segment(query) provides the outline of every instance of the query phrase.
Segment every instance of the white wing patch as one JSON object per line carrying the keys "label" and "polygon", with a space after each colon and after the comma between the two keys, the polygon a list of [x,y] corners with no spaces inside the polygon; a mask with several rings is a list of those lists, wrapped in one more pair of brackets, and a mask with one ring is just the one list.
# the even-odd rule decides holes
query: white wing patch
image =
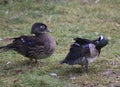
{"label": "white wing patch", "polygon": [[25,42],[25,41],[22,37],[21,40],[24,44]]}
{"label": "white wing patch", "polygon": [[77,46],[79,46],[81,45],[77,43],[73,43]]}

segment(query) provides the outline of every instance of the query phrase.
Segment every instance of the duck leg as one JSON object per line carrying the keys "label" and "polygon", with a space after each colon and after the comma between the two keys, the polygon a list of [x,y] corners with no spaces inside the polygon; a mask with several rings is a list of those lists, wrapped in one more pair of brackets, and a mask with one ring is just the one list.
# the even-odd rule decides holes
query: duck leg
{"label": "duck leg", "polygon": [[85,57],[84,65],[82,65],[83,68],[87,73],[88,69],[88,61]]}

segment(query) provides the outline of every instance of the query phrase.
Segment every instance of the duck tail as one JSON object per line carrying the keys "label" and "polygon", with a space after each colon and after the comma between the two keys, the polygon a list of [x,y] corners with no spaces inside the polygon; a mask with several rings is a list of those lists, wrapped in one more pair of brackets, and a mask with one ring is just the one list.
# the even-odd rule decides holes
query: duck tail
{"label": "duck tail", "polygon": [[[5,52],[11,49],[11,44],[9,44],[5,46],[1,46],[0,49],[0,53],[3,52]],[[9,42],[15,39],[16,38],[3,38],[5,39],[0,39],[0,41],[4,41],[2,42],[6,41],[4,42]]]}
{"label": "duck tail", "polygon": [[12,38],[6,37],[8,38],[0,39],[0,41],[6,42],[9,42],[15,39],[16,38]]}
{"label": "duck tail", "polygon": [[0,53],[5,52],[11,49],[9,47],[8,45],[6,46],[1,46],[0,49]]}

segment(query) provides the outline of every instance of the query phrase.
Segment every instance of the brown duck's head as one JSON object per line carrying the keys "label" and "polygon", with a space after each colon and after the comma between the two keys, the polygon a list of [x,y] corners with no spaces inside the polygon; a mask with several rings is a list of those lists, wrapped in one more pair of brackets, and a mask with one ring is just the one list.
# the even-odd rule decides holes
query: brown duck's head
{"label": "brown duck's head", "polygon": [[32,26],[31,30],[31,34],[39,34],[47,32],[51,32],[52,31],[48,30],[47,26],[43,23],[34,23]]}

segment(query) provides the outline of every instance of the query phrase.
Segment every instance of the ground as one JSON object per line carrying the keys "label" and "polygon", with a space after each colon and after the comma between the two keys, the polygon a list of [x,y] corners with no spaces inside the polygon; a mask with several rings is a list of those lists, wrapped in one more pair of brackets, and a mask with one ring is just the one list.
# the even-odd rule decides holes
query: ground
{"label": "ground", "polygon": [[[37,64],[28,64],[29,61],[30,60],[13,51],[9,51],[4,53],[0,53],[0,87],[111,87],[120,86],[120,29],[120,0],[8,0],[10,1],[4,0],[0,0],[0,39],[11,37],[16,37],[22,35],[30,35],[31,25],[36,22],[41,22],[45,23],[52,32],[53,33],[50,34],[54,36],[57,43],[56,52],[50,57],[42,60]],[[69,50],[70,45],[73,43],[73,38],[78,37],[90,39],[97,39],[101,34],[109,39],[109,44],[101,50],[101,53],[97,60],[89,65],[89,69],[88,72],[83,71],[80,65],[70,66],[66,64],[62,65],[58,63],[64,59]],[[10,43],[7,40],[6,42],[0,41],[0,46]]]}

